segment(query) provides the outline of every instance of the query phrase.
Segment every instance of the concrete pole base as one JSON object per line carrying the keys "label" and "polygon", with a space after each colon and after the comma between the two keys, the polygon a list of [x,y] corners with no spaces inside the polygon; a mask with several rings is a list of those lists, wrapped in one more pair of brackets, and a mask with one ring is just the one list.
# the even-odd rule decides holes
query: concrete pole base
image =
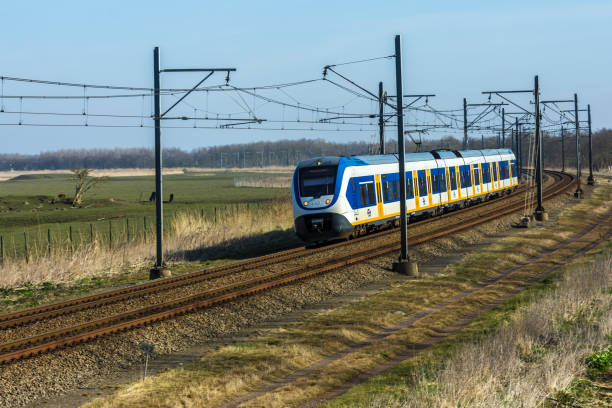
{"label": "concrete pole base", "polygon": [[577,198],[582,199],[583,197],[583,191],[581,189],[577,189],[574,193],[574,197]]}
{"label": "concrete pole base", "polygon": [[418,266],[417,262],[409,260],[399,260],[393,263],[392,267],[393,271],[409,276],[414,277],[418,277],[419,273],[418,270]]}
{"label": "concrete pole base", "polygon": [[529,228],[530,225],[532,221],[533,215],[525,215],[516,223],[511,225],[514,227],[517,228]]}
{"label": "concrete pole base", "polygon": [[593,184],[594,186],[594,178],[591,176],[589,176],[587,180],[587,184],[592,186]]}
{"label": "concrete pole base", "polygon": [[170,270],[164,267],[154,266],[154,267],[150,269],[149,278],[149,280],[153,280],[158,279],[164,277],[169,277],[172,275]]}
{"label": "concrete pole base", "polygon": [[543,210],[537,210],[534,212],[534,216],[537,221],[547,221],[549,218],[549,216],[547,212]]}

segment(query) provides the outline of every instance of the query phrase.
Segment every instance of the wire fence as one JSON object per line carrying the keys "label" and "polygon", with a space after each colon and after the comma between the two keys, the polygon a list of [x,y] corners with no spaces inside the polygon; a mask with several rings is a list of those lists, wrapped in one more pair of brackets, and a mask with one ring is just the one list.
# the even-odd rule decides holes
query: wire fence
{"label": "wire fence", "polygon": [[[0,232],[0,264],[9,258],[17,259],[21,258],[28,262],[34,261],[38,258],[55,255],[62,253],[70,253],[95,245],[112,249],[128,243],[149,243],[154,244],[156,237],[156,221],[154,216],[130,216],[99,220],[91,222],[62,223],[44,228],[38,227],[29,230]],[[177,217],[187,215],[198,217],[207,222],[217,224],[244,212],[258,212],[266,206],[265,202],[231,203],[220,207],[199,208],[196,207],[184,210],[179,210],[164,216],[164,235],[168,234]]]}

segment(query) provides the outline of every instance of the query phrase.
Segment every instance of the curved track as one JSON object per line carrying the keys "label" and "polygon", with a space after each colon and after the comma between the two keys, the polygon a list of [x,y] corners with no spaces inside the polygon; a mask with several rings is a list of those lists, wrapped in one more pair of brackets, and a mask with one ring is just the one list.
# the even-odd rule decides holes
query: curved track
{"label": "curved track", "polygon": [[[132,310],[126,312],[2,344],[0,344],[0,363],[14,361],[122,331],[197,310],[300,280],[399,250],[395,229],[378,234],[314,249],[297,248],[214,268],[206,269],[175,277],[102,293],[0,316],[0,329],[28,324],[77,311],[187,285],[302,257],[308,254],[324,252],[336,247],[347,247],[349,252],[338,257],[330,257],[256,278],[216,288],[200,293]],[[522,209],[523,200],[520,191],[502,200],[495,200],[419,222],[414,225],[433,225],[428,231],[409,236],[409,244],[414,245],[454,233]],[[573,176],[558,172],[546,172],[555,180],[545,191],[545,199],[564,192],[572,184]],[[358,248],[354,243],[368,241],[368,249]]]}

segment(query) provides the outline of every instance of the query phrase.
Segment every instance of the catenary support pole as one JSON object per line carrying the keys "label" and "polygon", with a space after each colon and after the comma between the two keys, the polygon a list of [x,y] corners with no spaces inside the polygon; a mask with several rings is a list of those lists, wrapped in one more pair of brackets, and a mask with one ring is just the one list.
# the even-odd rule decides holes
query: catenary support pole
{"label": "catenary support pole", "polygon": [[576,167],[577,187],[574,196],[577,198],[582,198],[583,194],[581,187],[581,167],[580,136],[579,121],[578,98],[576,92],[574,95],[574,111],[575,127],[576,149]]}
{"label": "catenary support pole", "polygon": [[[514,151],[517,159],[517,163],[518,163],[519,151],[519,127],[518,118],[515,118],[515,131],[514,138],[515,136],[514,145]],[[520,175],[519,173],[519,177],[520,179]]]}
{"label": "catenary support pole", "polygon": [[505,148],[505,110],[506,109],[502,108],[502,131],[501,135],[502,135],[501,143],[501,147],[504,148]]}
{"label": "catenary support pole", "polygon": [[400,220],[401,250],[398,262],[393,262],[393,269],[398,272],[414,276],[418,274],[417,266],[415,262],[411,262],[408,254],[407,231],[406,194],[405,155],[405,148],[403,122],[403,102],[402,97],[403,93],[402,80],[401,41],[400,35],[395,35],[395,42],[396,81],[397,120],[399,167],[400,206]]}
{"label": "catenary support pole", "polygon": [[588,130],[589,158],[589,176],[587,180],[587,184],[590,185],[594,185],[593,169],[592,150],[592,138],[591,117],[591,113],[590,104],[587,105],[588,121]]}
{"label": "catenary support pole", "polygon": [[564,128],[562,125],[561,130],[561,143],[562,163],[562,172],[565,172],[565,135]]}
{"label": "catenary support pole", "polygon": [[156,197],[155,201],[156,207],[156,260],[154,269],[158,271],[153,273],[159,275],[159,270],[164,266],[163,251],[163,206],[162,183],[162,160],[161,137],[160,97],[160,61],[159,48],[155,46],[153,59],[154,71],[154,121],[155,143],[155,175]]}
{"label": "catenary support pole", "polygon": [[379,125],[380,147],[380,154],[383,155],[385,154],[385,149],[384,126],[384,107],[383,82],[379,82]]}
{"label": "catenary support pole", "polygon": [[538,77],[536,74],[534,81],[535,128],[536,154],[536,173],[537,195],[537,206],[535,212],[535,216],[536,220],[541,221],[545,220],[548,218],[543,206],[542,184],[543,180],[543,164],[542,157],[543,159],[542,144],[542,131],[540,125],[540,113],[539,104],[540,98],[539,93],[540,93]]}
{"label": "catenary support pole", "polygon": [[464,123],[464,135],[462,147],[463,150],[467,150],[468,146],[468,134],[467,113],[467,102],[466,98],[463,98],[463,103]]}
{"label": "catenary support pole", "polygon": [[522,175],[522,171],[523,167],[522,168],[523,160],[523,149],[522,145],[523,139],[523,132],[522,125],[519,130],[518,141],[518,159],[519,175]]}

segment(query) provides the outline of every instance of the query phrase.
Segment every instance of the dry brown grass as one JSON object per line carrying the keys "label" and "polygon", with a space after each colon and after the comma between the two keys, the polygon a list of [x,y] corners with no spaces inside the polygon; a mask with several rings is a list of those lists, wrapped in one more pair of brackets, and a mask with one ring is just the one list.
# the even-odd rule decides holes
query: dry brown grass
{"label": "dry brown grass", "polygon": [[576,376],[583,374],[584,368],[582,361],[584,356],[600,348],[607,343],[606,334],[612,333],[612,298],[609,293],[612,282],[612,256],[609,252],[606,257],[593,264],[566,275],[554,291],[534,299],[526,306],[519,310],[493,334],[475,343],[465,345],[448,361],[441,368],[433,369],[423,366],[414,374],[401,397],[380,397],[373,401],[368,402],[367,406],[421,407],[536,407],[557,391],[566,388]]}
{"label": "dry brown grass", "polygon": [[[117,274],[140,269],[152,264],[155,250],[151,235],[146,243],[142,240],[136,240],[129,243],[119,244],[111,249],[106,244],[94,239],[93,243],[77,247],[72,252],[68,249],[58,250],[48,255],[37,257],[27,262],[23,259],[6,258],[0,266],[0,287],[14,287],[26,284],[39,284],[43,282],[66,283],[87,277]],[[265,207],[226,213],[216,222],[193,213],[178,214],[166,232],[165,245],[166,259],[170,262],[198,259],[208,254],[207,250],[218,249],[238,242],[243,239],[256,236],[267,232],[291,228],[293,222],[291,204],[287,201],[276,201]]]}
{"label": "dry brown grass", "polygon": [[[175,168],[163,168],[163,175],[182,174],[186,172],[193,173],[207,172],[207,173],[230,172],[245,172],[268,173],[291,173],[295,167],[283,166],[272,166],[268,167],[240,168],[201,168],[185,167]],[[154,168],[122,168],[120,169],[94,169],[92,175],[96,177],[117,177],[140,176],[151,176],[155,174]],[[27,170],[5,171],[0,171],[0,181],[4,181],[22,175],[51,174],[71,174],[71,170]]]}
{"label": "dry brown grass", "polygon": [[279,188],[289,188],[291,185],[292,177],[288,176],[283,177],[281,176],[272,176],[268,177],[250,177],[234,178],[234,186],[239,187]]}

